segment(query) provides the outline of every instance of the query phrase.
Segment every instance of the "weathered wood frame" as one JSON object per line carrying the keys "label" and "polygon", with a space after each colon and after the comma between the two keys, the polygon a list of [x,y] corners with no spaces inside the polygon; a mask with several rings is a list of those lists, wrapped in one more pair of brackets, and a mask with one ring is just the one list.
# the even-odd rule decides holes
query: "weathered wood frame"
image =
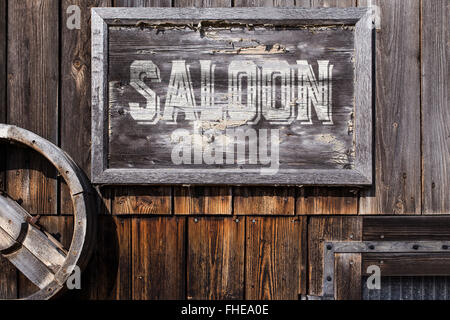
{"label": "weathered wood frame", "polygon": [[[372,142],[373,126],[372,116],[373,108],[372,83],[373,65],[373,8],[332,8],[314,9],[292,8],[228,8],[212,9],[186,8],[92,8],[92,183],[97,184],[150,184],[165,185],[169,184],[238,185],[371,185],[373,172],[372,156],[373,152]],[[115,26],[170,24],[197,24],[206,21],[211,22],[257,24],[266,24],[288,26],[309,25],[307,26],[348,25],[355,26],[355,165],[353,169],[320,170],[282,169],[275,175],[271,176],[260,175],[259,169],[253,171],[234,169],[230,170],[220,169],[107,169],[108,128],[107,123],[108,81],[108,27]]]}

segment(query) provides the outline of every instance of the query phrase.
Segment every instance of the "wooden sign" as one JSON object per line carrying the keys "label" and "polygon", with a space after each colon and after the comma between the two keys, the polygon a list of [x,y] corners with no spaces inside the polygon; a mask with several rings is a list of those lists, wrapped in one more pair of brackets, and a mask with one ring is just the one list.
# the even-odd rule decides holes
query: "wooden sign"
{"label": "wooden sign", "polygon": [[97,8],[92,11],[93,132],[92,141],[92,180],[98,184],[203,184],[366,185],[372,183],[372,16],[369,9],[356,8],[338,9],[257,8],[225,9],[176,9],[172,8],[132,9]]}

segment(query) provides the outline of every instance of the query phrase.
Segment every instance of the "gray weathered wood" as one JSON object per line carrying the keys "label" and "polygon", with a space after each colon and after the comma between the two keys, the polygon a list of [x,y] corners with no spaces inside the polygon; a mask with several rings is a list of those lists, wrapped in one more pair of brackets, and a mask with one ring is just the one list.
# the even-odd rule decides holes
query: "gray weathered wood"
{"label": "gray weathered wood", "polygon": [[[82,269],[86,264],[91,254],[93,246],[92,239],[95,229],[95,216],[93,210],[93,201],[89,182],[70,157],[52,143],[29,131],[10,125],[0,124],[0,140],[20,143],[36,151],[45,157],[55,167],[66,182],[72,195],[74,207],[74,232],[71,246],[64,259],[60,256],[66,252],[48,235],[41,234],[30,225],[27,236],[31,238],[26,238],[21,248],[5,256],[17,267],[34,283],[42,289],[28,298],[33,299],[47,299],[55,295],[63,286],[75,267],[78,266]],[[49,282],[49,274],[44,271],[50,269],[54,270],[54,278]],[[42,243],[47,243],[54,242],[53,248],[46,246],[42,247]],[[23,209],[17,208],[17,215],[24,215]],[[29,259],[29,263],[23,262]]]}
{"label": "gray weathered wood", "polygon": [[204,21],[219,21],[223,20],[231,22],[233,21],[252,20],[254,24],[263,23],[278,23],[281,19],[284,25],[298,25],[299,23],[308,25],[313,24],[321,24],[325,25],[334,24],[356,24],[365,14],[367,9],[359,8],[344,8],[338,9],[332,8],[314,9],[284,8],[272,8],[269,15],[267,9],[255,7],[256,8],[222,8],[218,10],[207,8],[141,8],[137,9],[129,8],[101,8],[93,10],[107,23],[113,23],[116,25],[126,25],[135,24],[138,22],[149,22],[153,24],[159,21],[164,23],[174,21],[181,24]]}
{"label": "gray weathered wood", "polygon": [[422,90],[422,140],[423,186],[422,190],[423,202],[423,214],[450,214],[450,134],[449,77],[450,71],[449,66],[450,50],[449,40],[450,36],[449,19],[450,3],[446,0],[437,0],[433,1],[422,1]]}

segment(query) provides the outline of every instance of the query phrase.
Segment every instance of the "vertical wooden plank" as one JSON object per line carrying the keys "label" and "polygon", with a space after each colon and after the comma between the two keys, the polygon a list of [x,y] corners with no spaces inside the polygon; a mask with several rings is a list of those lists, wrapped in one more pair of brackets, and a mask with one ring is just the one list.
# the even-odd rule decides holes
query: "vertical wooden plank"
{"label": "vertical wooden plank", "polygon": [[303,252],[307,247],[303,237],[306,233],[306,217],[246,217],[246,299],[253,300],[267,299],[274,300],[294,300],[298,299],[298,295],[304,293],[305,284],[300,280],[304,279],[303,275],[306,271],[306,262],[303,258]]}
{"label": "vertical wooden plank", "polygon": [[187,298],[197,300],[201,299],[214,300],[226,300],[235,299],[242,300],[244,297],[244,273],[245,219],[233,218],[188,218],[188,225],[187,279]]}
{"label": "vertical wooden plank", "polygon": [[115,0],[115,6],[118,7],[170,7],[171,5],[171,0]]}
{"label": "vertical wooden plank", "polygon": [[17,270],[9,261],[2,257],[0,257],[0,300],[7,299],[16,299],[18,296],[17,280],[18,272]]}
{"label": "vertical wooden plank", "polygon": [[[174,213],[182,215],[191,214],[232,214],[232,187],[174,187]],[[220,0],[216,1],[208,0],[174,0],[173,5],[176,7],[231,7],[233,1],[229,0]]]}
{"label": "vertical wooden plank", "polygon": [[[91,60],[90,51],[91,53],[90,8],[95,7],[111,6],[112,0],[96,0],[92,1],[74,0],[63,0],[61,4],[61,15],[62,19],[61,32],[61,95],[60,118],[60,144],[62,149],[69,154],[89,178],[90,174],[91,120],[91,73],[90,68]],[[61,180],[60,214],[73,214],[71,195],[65,182]],[[79,6],[81,15],[80,30],[75,29],[71,30],[67,26],[67,21],[73,13],[68,14],[67,10],[72,5]]]}
{"label": "vertical wooden plank", "polygon": [[373,188],[367,189],[361,194],[359,210],[361,214],[421,214],[421,209],[420,110],[420,0],[392,1],[378,0],[373,3],[379,6],[381,17],[381,30],[377,31],[376,38],[376,86],[375,137],[375,184]]}
{"label": "vertical wooden plank", "polygon": [[[58,102],[59,24],[59,2],[51,0],[29,0],[25,1],[8,1],[8,99],[7,122],[32,131],[55,143],[58,137]],[[23,200],[22,204],[30,213],[51,214],[57,214],[57,194],[56,171],[45,159],[27,150],[23,152],[12,152],[8,154],[7,166],[8,170],[7,179],[7,191],[14,198]]]}
{"label": "vertical wooden plank", "polygon": [[[0,1],[0,61],[3,61],[0,64],[0,123],[6,123],[6,113],[7,109],[6,98],[6,92],[7,88],[6,81],[6,64],[7,56],[6,52],[7,44],[7,1]],[[0,299],[12,299],[17,298],[17,269],[9,263],[6,259],[0,257]],[[0,144],[0,190],[5,190],[6,184],[5,159],[6,153],[6,146]]]}
{"label": "vertical wooden plank", "polygon": [[170,188],[150,187],[136,187],[132,188],[124,187],[117,187],[115,190],[115,194],[112,206],[112,214],[116,215],[131,214],[140,214],[144,215],[151,214],[171,214],[172,210],[171,196],[170,192]]}
{"label": "vertical wooden plank", "polygon": [[[257,214],[280,215],[293,215],[295,212],[295,188],[279,187],[263,187],[235,187],[233,190],[233,200],[234,214],[238,215],[245,214]],[[296,1],[288,0],[235,0],[234,5],[236,7],[273,7],[294,6]],[[306,1],[303,1],[299,4],[303,4]]]}
{"label": "vertical wooden plank", "polygon": [[449,94],[449,43],[450,33],[449,22],[450,16],[449,12],[450,8],[449,1],[443,0],[422,1],[422,105],[422,130],[423,170],[423,214],[450,214],[450,199],[449,195],[450,185],[450,117]]}
{"label": "vertical wooden plank", "polygon": [[235,188],[234,195],[234,211],[236,215],[258,214],[259,215],[294,215],[295,205],[295,188],[260,187],[247,187],[245,188]]}
{"label": "vertical wooden plank", "polygon": [[361,241],[362,237],[362,219],[359,217],[336,217],[311,217],[308,224],[309,250],[309,294],[315,296],[319,296],[323,295],[322,291],[323,279],[323,246],[326,241]]}
{"label": "vertical wooden plank", "polygon": [[[279,7],[286,6],[295,6],[295,0],[235,0],[235,4],[234,2],[235,7],[270,7],[274,6],[276,7],[281,6]],[[308,2],[310,1],[300,0],[300,2]]]}
{"label": "vertical wooden plank", "polygon": [[186,271],[185,262],[186,220],[182,217],[160,217],[156,218],[133,218],[132,223],[132,298],[138,300],[160,300],[185,299],[185,275]]}
{"label": "vertical wooden plank", "polygon": [[362,271],[361,267],[362,263],[361,258],[361,254],[337,254],[335,260],[335,279],[336,283],[335,288],[335,296],[336,300],[361,300],[362,294],[361,279]]}
{"label": "vertical wooden plank", "polygon": [[[358,214],[358,193],[356,189],[352,188],[338,187],[340,188],[314,187],[303,187],[298,190],[296,202],[296,210],[297,214],[306,215],[313,215],[338,214],[342,215],[347,214]],[[311,7],[351,7],[356,6],[356,0],[311,0]]]}

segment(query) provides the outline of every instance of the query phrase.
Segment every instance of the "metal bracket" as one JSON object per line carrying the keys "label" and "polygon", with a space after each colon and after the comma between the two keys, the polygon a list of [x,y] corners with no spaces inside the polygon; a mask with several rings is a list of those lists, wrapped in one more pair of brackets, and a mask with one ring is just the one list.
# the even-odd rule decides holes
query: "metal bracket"
{"label": "metal bracket", "polygon": [[324,242],[324,258],[323,281],[323,300],[335,300],[335,254],[342,253],[450,253],[450,241],[420,241],[416,242],[382,241],[376,241],[358,242],[351,241],[347,242]]}

